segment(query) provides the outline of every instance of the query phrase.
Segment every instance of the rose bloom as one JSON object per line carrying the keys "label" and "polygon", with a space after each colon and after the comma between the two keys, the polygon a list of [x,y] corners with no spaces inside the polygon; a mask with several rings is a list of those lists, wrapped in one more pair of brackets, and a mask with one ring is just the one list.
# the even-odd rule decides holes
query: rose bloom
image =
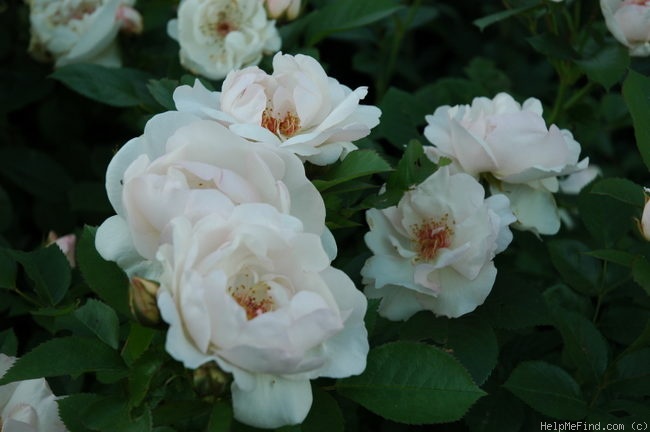
{"label": "rose bloom", "polygon": [[273,59],[273,72],[270,76],[255,66],[231,72],[224,81],[221,93],[209,92],[197,81],[193,87],[181,86],[174,92],[174,100],[179,111],[189,111],[206,118],[212,118],[230,126],[234,132],[252,141],[269,142],[294,153],[302,159],[320,165],[330,164],[357,147],[352,142],[368,135],[371,129],[379,123],[380,111],[377,107],[358,104],[367,94],[367,87],[362,87],[352,90],[327,75],[317,60],[305,55],[292,55],[277,53]]}
{"label": "rose bloom", "polygon": [[406,192],[397,206],[381,209],[369,209],[366,215],[370,230],[365,236],[366,243],[374,255],[368,259],[361,271],[366,288],[365,293],[370,298],[381,298],[379,314],[391,320],[405,320],[420,310],[429,310],[436,314],[454,318],[469,313],[484,302],[494,283],[497,271],[493,262],[495,255],[505,250],[513,237],[507,225],[515,221],[506,196],[498,194],[485,199],[484,189],[476,179],[465,173],[452,174],[448,166],[438,170],[414,189]]}
{"label": "rose bloom", "polygon": [[650,188],[644,188],[646,196],[646,200],[641,219],[639,222],[639,229],[641,233],[646,240],[650,241],[650,198],[649,200]]}
{"label": "rose bloom", "polygon": [[54,60],[57,67],[72,63],[86,62],[109,66],[120,66],[121,61],[116,43],[116,36],[120,30],[130,33],[139,33],[142,29],[142,17],[133,7],[135,0],[27,0],[30,7],[31,39],[29,50],[32,55],[39,60],[48,61]]}
{"label": "rose bloom", "polygon": [[291,20],[295,19],[298,15],[300,11],[301,4],[301,0],[265,0],[265,3],[268,14],[272,19],[278,19],[286,17],[287,20]]}
{"label": "rose bloom", "polygon": [[512,209],[517,219],[516,227],[542,234],[554,234],[560,229],[560,221],[553,194],[559,190],[559,177],[585,169],[589,163],[587,158],[579,162],[580,145],[568,130],[561,130],[554,125],[547,127],[542,116],[542,107],[539,100],[530,97],[522,106],[506,93],[500,93],[493,99],[481,97],[474,99],[471,105],[445,106],[439,107],[433,114],[426,117],[428,124],[423,133],[434,146],[425,149],[429,157],[437,163],[442,157],[451,159],[453,169],[476,176],[487,175],[493,192],[504,193],[510,198]]}
{"label": "rose bloom", "polygon": [[281,40],[273,21],[268,21],[263,2],[259,0],[183,0],[179,6],[177,19],[171,20],[168,25],[168,34],[180,43],[180,63],[191,72],[213,79],[223,79],[231,70],[258,64],[264,54],[270,54],[279,50],[281,45]]}
{"label": "rose bloom", "polygon": [[615,38],[622,44],[628,47],[631,56],[646,56],[650,55],[650,1],[640,0],[600,0],[601,8],[607,27]]}
{"label": "rose bloom", "polygon": [[192,370],[214,360],[222,370],[232,373],[234,378],[231,388],[235,419],[255,427],[274,428],[304,421],[312,402],[310,380],[319,377],[341,378],[361,373],[365,368],[368,344],[363,318],[367,307],[365,298],[345,273],[332,267],[318,236],[304,231],[301,221],[267,204],[252,203],[238,205],[229,216],[209,215],[193,224],[185,216],[174,219],[157,256],[164,269],[158,294],[158,304],[163,318],[169,325],[166,343],[167,352]]}
{"label": "rose bloom", "polygon": [[280,211],[297,217],[304,225],[306,231],[318,235],[327,235],[324,225],[325,215],[324,203],[318,191],[306,177],[302,163],[292,154],[272,147],[248,142],[214,121],[202,120],[188,113],[168,112],[153,117],[146,125],[143,135],[131,140],[120,149],[109,165],[106,176],[106,186],[109,199],[117,214],[104,222],[97,231],[96,248],[106,260],[116,261],[131,277],[135,275],[156,280],[156,267],[151,265],[160,244],[160,237],[173,218],[183,215],[193,221],[209,214],[228,215],[238,204],[256,202],[268,203]]}
{"label": "rose bloom", "polygon": [[[59,418],[57,401],[44,378],[40,378],[15,382],[0,386],[0,429],[4,432],[66,432],[67,428]],[[0,377],[4,375],[16,359],[0,353]]]}

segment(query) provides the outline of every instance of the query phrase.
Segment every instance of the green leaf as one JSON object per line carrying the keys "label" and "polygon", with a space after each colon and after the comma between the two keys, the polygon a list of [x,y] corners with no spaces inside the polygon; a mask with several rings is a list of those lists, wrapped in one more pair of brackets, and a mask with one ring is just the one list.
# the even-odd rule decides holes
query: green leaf
{"label": "green leaf", "polygon": [[587,59],[575,61],[576,63],[589,79],[601,85],[607,90],[619,81],[625,73],[630,63],[630,58],[627,47],[619,44],[610,44],[596,51],[593,56]]}
{"label": "green leaf", "polygon": [[618,250],[608,249],[600,249],[598,250],[590,251],[585,254],[599,259],[617,264],[626,267],[631,267],[633,263],[637,258],[637,256],[628,252]]}
{"label": "green leaf", "polygon": [[390,171],[391,167],[378,153],[372,150],[359,150],[349,153],[341,163],[334,166],[326,175],[324,179],[313,181],[314,185],[322,192],[332,187],[360,177],[367,176],[372,174]]}
{"label": "green leaf", "polygon": [[392,87],[385,93],[378,107],[382,110],[381,122],[373,132],[378,136],[386,138],[392,145],[401,150],[411,139],[417,139],[421,137],[420,127],[425,123],[425,116],[429,111],[433,112],[433,107],[429,107],[425,104],[419,101],[413,94]]}
{"label": "green leaf", "polygon": [[143,401],[147,394],[152,380],[154,376],[159,370],[163,362],[163,355],[156,350],[152,349],[139,358],[136,362],[131,365],[128,381],[129,406],[134,407],[139,406]]}
{"label": "green leaf", "polygon": [[572,287],[582,293],[591,294],[595,293],[597,289],[598,278],[600,273],[600,263],[594,258],[588,256],[589,248],[577,240],[565,239],[549,241],[548,246],[550,257],[556,269],[560,274],[565,282]]}
{"label": "green leaf", "polygon": [[313,388],[313,402],[308,415],[301,425],[301,432],[343,432],[345,429],[343,416],[336,400],[329,394],[319,388]]}
{"label": "green leaf", "polygon": [[563,40],[556,35],[547,33],[539,34],[527,38],[526,41],[538,52],[548,57],[565,60],[570,60],[579,57],[578,53],[569,45]]}
{"label": "green leaf", "polygon": [[645,396],[650,395],[650,348],[646,348],[626,355],[620,359],[617,365],[617,375],[615,379],[610,382],[610,388],[617,393],[629,396]]}
{"label": "green leaf", "polygon": [[643,188],[635,183],[629,180],[621,178],[607,178],[596,181],[590,191],[591,194],[608,196],[616,200],[639,208],[643,208],[645,204],[645,194]]}
{"label": "green leaf", "polygon": [[0,353],[2,353],[11,356],[16,356],[18,347],[18,340],[14,331],[10,328],[0,333]]}
{"label": "green leaf", "polygon": [[485,302],[475,313],[486,317],[488,322],[495,328],[518,329],[546,324],[550,322],[548,310],[541,294],[533,287],[511,275],[498,275],[497,282]]}
{"label": "green leaf", "polygon": [[153,97],[160,105],[168,110],[174,110],[176,109],[173,97],[173,92],[179,85],[178,81],[166,78],[158,80],[150,80],[147,84],[147,88]]}
{"label": "green leaf", "polygon": [[88,372],[123,370],[124,364],[117,352],[95,339],[77,336],[70,336],[52,339],[41,344],[17,360],[14,364],[0,380],[0,386],[14,381],[45,377],[68,375],[76,376]]}
{"label": "green leaf", "polygon": [[226,400],[220,400],[214,403],[207,428],[207,432],[229,432],[232,430],[233,416],[232,404]]}
{"label": "green leaf", "polygon": [[153,329],[142,326],[136,322],[132,322],[129,335],[128,336],[124,347],[122,351],[122,356],[125,362],[130,365],[140,357],[149,347],[156,333]]}
{"label": "green leaf", "polygon": [[15,287],[15,283],[17,271],[17,267],[15,259],[12,256],[12,250],[0,249],[0,288],[7,289],[12,289]]}
{"label": "green leaf", "polygon": [[644,257],[639,256],[634,262],[632,269],[632,275],[635,282],[644,289],[647,294],[650,295],[650,262]]}
{"label": "green leaf", "polygon": [[10,225],[12,221],[13,217],[14,210],[9,196],[4,188],[0,187],[0,232],[5,231]]}
{"label": "green leaf", "polygon": [[512,373],[504,385],[510,391],[534,409],[547,416],[564,420],[577,420],[583,418],[587,412],[587,405],[581,394],[578,384],[574,380],[566,371],[554,365],[540,361],[530,361],[519,364]]}
{"label": "green leaf", "polygon": [[80,63],[67,65],[57,69],[51,76],[73,90],[91,99],[111,106],[122,107],[138,106],[142,103],[144,94],[149,94],[146,88],[146,83],[151,77],[147,74],[139,70],[126,68],[113,68],[92,64]]}
{"label": "green leaf", "polygon": [[75,311],[73,315],[89,329],[101,340],[114,349],[118,349],[119,337],[119,321],[117,315],[113,309],[100,301],[92,299],[88,299],[86,304]]}
{"label": "green leaf", "polygon": [[145,410],[143,414],[136,418],[132,418],[126,402],[121,397],[109,397],[95,401],[87,407],[83,414],[84,419],[83,424],[93,430],[104,432],[112,432],[116,431],[127,432],[150,432],[152,424],[151,414],[149,410]]}
{"label": "green leaf", "polygon": [[437,167],[424,153],[423,147],[420,142],[416,140],[412,140],[404,151],[402,157],[398,163],[396,168],[388,177],[386,185],[386,191],[381,195],[377,199],[376,207],[384,208],[396,204],[402,196],[405,191],[409,190],[412,186],[420,183],[434,173]]}
{"label": "green leaf", "polygon": [[647,120],[650,116],[650,78],[644,76],[632,70],[631,69],[623,84],[623,95],[630,112],[633,122],[637,146],[646,167],[650,168],[650,127]]}
{"label": "green leaf", "polygon": [[60,164],[47,155],[38,151],[24,147],[11,146],[0,148],[0,174],[12,181],[18,187],[32,195],[48,202],[62,202],[66,200],[68,190],[72,185],[72,179]]}
{"label": "green leaf", "polygon": [[309,23],[306,36],[308,45],[313,45],[331,34],[369,25],[384,18],[393,14],[403,8],[394,0],[357,0],[353,1],[343,0],[335,0],[329,2],[325,7],[317,10],[309,16]]}
{"label": "green leaf", "polygon": [[52,305],[57,305],[63,298],[67,292],[71,281],[71,272],[70,265],[62,251],[57,245],[54,244],[47,247],[38,249],[32,252],[12,251],[10,252],[13,258],[22,265],[26,273],[34,283],[34,287],[40,297],[48,302]]}
{"label": "green leaf", "polygon": [[470,432],[518,432],[526,430],[524,426],[525,413],[524,409],[525,405],[509,392],[503,389],[498,390],[479,400],[471,409],[464,419],[470,428]]}
{"label": "green leaf", "polygon": [[77,259],[79,267],[85,280],[88,285],[100,298],[117,311],[125,314],[129,314],[128,299],[128,280],[125,274],[115,263],[104,260],[99,254],[95,247],[95,236],[97,228],[93,227],[85,226],[77,247]]}
{"label": "green leaf", "polygon": [[411,424],[450,422],[460,419],[474,402],[486,394],[473,383],[471,377],[461,364],[450,355],[435,347],[411,342],[393,342],[374,349],[370,351],[365,372],[361,375],[337,381],[336,388],[341,394],[359,403],[374,413],[393,421]]}
{"label": "green leaf", "polygon": [[564,348],[574,367],[578,368],[580,375],[587,381],[593,383],[599,382],[607,366],[608,359],[607,357],[608,347],[605,340],[593,323],[581,315],[576,313],[559,308],[556,312],[556,326],[561,333],[564,344]]}
{"label": "green leaf", "polygon": [[625,196],[625,199],[630,199],[627,194],[619,195],[615,198],[611,195],[612,191],[611,187],[612,183],[606,182],[602,189],[595,189],[601,191],[596,193],[592,192],[594,188],[599,188],[602,180],[581,192],[578,198],[578,207],[580,216],[586,227],[595,239],[599,240],[605,248],[611,248],[634,227],[634,218],[639,213],[639,209],[621,200],[620,196]]}
{"label": "green leaf", "polygon": [[455,357],[465,366],[472,376],[474,382],[480,385],[484,383],[497,364],[499,350],[496,336],[491,326],[483,320],[477,317],[464,317],[460,319],[450,320],[447,339],[445,347],[451,350],[451,354]]}
{"label": "green leaf", "polygon": [[476,26],[482,31],[489,26],[509,18],[526,12],[538,6],[540,2],[536,2],[536,3],[506,10],[495,13],[475,20],[473,23]]}
{"label": "green leaf", "polygon": [[83,421],[83,413],[92,405],[96,402],[102,399],[101,395],[80,393],[81,394],[73,394],[57,399],[57,401],[59,408],[59,415],[66,426],[69,432],[89,432]]}

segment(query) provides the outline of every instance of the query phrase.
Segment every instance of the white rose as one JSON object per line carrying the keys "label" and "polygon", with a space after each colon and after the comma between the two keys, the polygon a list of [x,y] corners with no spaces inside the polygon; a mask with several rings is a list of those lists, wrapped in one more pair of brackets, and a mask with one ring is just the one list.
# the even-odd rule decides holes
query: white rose
{"label": "white rose", "polygon": [[367,301],[346,274],[332,267],[317,235],[304,232],[300,221],[268,204],[240,204],[227,218],[213,213],[193,224],[185,216],[175,219],[157,256],[164,268],[157,300],[163,319],[170,325],[167,335],[166,350],[188,368],[196,368],[209,361],[216,361],[222,370],[233,373],[232,395],[235,417],[240,421],[258,427],[272,428],[303,422],[313,401],[309,379],[320,377],[339,378],[361,373],[365,368],[368,345],[363,319]]}
{"label": "white rose", "polygon": [[44,60],[54,59],[57,67],[72,63],[86,62],[110,66],[119,66],[121,62],[115,39],[120,29],[134,33],[141,32],[142,20],[140,14],[133,8],[134,0],[28,0],[30,7],[31,39],[29,50],[34,57]]}
{"label": "white rose", "polygon": [[128,142],[114,157],[107,170],[106,185],[109,199],[117,214],[100,225],[96,238],[96,248],[105,259],[115,261],[131,276],[135,275],[155,279],[155,269],[151,263],[160,244],[160,237],[170,221],[181,214],[195,221],[209,214],[228,215],[238,204],[254,202],[266,203],[301,220],[307,232],[322,235],[324,230],[325,210],[321,196],[305,175],[302,163],[292,154],[272,147],[248,142],[214,121],[204,120],[188,113],[168,112],[153,117],[146,125],[143,135]]}
{"label": "white rose", "polygon": [[650,1],[640,0],[600,0],[600,6],[608,28],[614,37],[622,44],[628,47],[632,56],[646,56],[650,55]]}
{"label": "white rose", "polygon": [[[0,429],[4,432],[67,432],[66,427],[59,418],[57,401],[44,378],[13,382],[0,387]],[[0,353],[0,377],[4,375],[16,359]]]}
{"label": "white rose", "polygon": [[[559,230],[560,224],[558,213],[552,194],[558,191],[559,185],[558,178],[584,169],[588,166],[588,158],[579,162],[580,146],[568,130],[561,130],[554,125],[547,127],[542,116],[542,107],[539,100],[532,98],[526,100],[522,106],[506,93],[500,93],[493,100],[483,97],[475,98],[471,105],[447,106],[439,107],[433,114],[426,117],[428,124],[423,134],[434,146],[425,149],[430,158],[437,162],[441,157],[450,158],[455,170],[473,175],[491,174],[493,191],[507,194],[511,201],[513,210],[518,220],[517,227],[543,234],[554,234]],[[537,205],[535,213],[528,210]]]}
{"label": "white rose", "polygon": [[650,241],[650,200],[648,197],[650,192],[650,188],[644,188],[646,196],[646,200],[644,208],[642,213],[642,217],[639,223],[639,229],[641,233],[646,240]]}
{"label": "white rose", "polygon": [[168,22],[168,34],[180,43],[180,60],[182,65],[194,73],[213,79],[222,79],[232,70],[258,64],[264,54],[270,54],[279,50],[281,45],[281,40],[273,21],[268,21],[262,0],[182,0],[178,10],[178,18]]}
{"label": "white rose", "polygon": [[301,0],[265,0],[267,10],[270,17],[274,19],[279,19],[285,17],[289,20],[295,19],[298,15],[300,11],[301,4]]}
{"label": "white rose", "polygon": [[272,143],[293,152],[302,159],[320,165],[330,164],[357,147],[352,142],[368,135],[371,129],[379,123],[380,111],[377,107],[358,104],[367,95],[367,88],[362,87],[352,90],[327,75],[320,64],[313,58],[303,55],[292,55],[277,53],[273,60],[273,72],[270,76],[255,66],[231,72],[224,81],[221,94],[214,93],[211,99],[208,91],[197,81],[193,87],[180,86],[173,95],[177,109],[217,120],[230,126],[231,130],[249,140]]}
{"label": "white rose", "polygon": [[516,220],[509,208],[509,200],[503,195],[494,195],[484,200],[484,188],[471,176],[464,173],[451,174],[447,166],[437,171],[414,189],[405,193],[398,205],[384,209],[371,209],[366,213],[370,230],[365,237],[366,243],[374,255],[368,259],[361,271],[366,287],[365,294],[371,298],[382,298],[379,309],[381,315],[393,320],[405,320],[420,310],[429,310],[438,315],[457,317],[472,311],[483,302],[491,290],[496,276],[493,258],[507,247],[512,238],[508,225]]}

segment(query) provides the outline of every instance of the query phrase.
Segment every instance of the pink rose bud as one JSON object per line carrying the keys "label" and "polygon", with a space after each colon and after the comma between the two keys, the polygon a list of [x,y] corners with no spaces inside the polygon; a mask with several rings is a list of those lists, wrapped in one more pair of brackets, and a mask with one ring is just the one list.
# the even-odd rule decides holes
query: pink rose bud
{"label": "pink rose bud", "polygon": [[66,257],[71,267],[74,268],[76,265],[75,257],[76,235],[74,234],[70,234],[60,237],[53,231],[48,232],[47,247],[53,243],[54,243],[59,247]]}
{"label": "pink rose bud", "polygon": [[125,32],[129,34],[141,34],[143,27],[142,17],[139,12],[135,9],[129,6],[121,5],[118,9],[116,15],[116,19],[120,24],[120,29]]}

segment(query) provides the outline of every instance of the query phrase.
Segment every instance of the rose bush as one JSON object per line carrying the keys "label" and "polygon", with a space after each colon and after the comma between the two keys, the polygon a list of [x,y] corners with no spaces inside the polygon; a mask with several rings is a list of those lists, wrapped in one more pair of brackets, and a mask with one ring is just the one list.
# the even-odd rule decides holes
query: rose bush
{"label": "rose bush", "polygon": [[[643,14],[623,15],[622,11],[645,9],[645,2],[608,2],[628,46],[611,36],[600,2],[584,0],[434,1],[380,0],[156,0],[134,3],[92,0],[0,1],[0,351],[13,365],[0,376],[0,429],[33,430],[49,426],[74,432],[186,432],[267,430],[313,432],[435,430],[462,432],[538,430],[541,425],[586,425],[590,429],[635,430],[647,423],[650,299],[650,250],[646,186],[650,185],[650,62],[644,55]],[[32,12],[38,12],[47,37],[64,33],[76,58],[67,58],[65,44],[59,66],[37,62],[29,50]],[[95,62],[118,44],[123,68],[108,67]]]}
{"label": "rose bush", "polygon": [[182,0],[178,10],[178,17],[168,23],[168,34],[180,44],[180,61],[183,66],[194,73],[213,79],[222,79],[229,71],[259,63],[264,54],[270,54],[279,50],[282,43],[273,20],[268,20],[262,1],[257,0]]}

